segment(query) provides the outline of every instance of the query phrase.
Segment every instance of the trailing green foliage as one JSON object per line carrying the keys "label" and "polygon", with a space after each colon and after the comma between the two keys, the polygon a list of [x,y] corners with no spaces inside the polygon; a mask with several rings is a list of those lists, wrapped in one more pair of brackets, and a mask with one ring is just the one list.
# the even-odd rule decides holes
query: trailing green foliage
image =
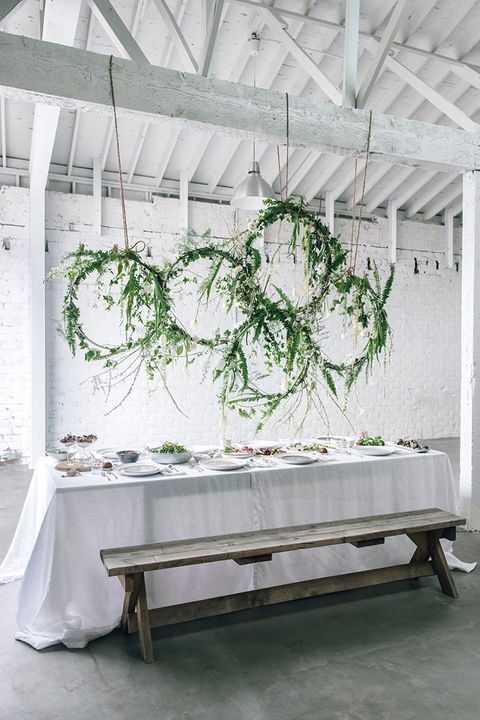
{"label": "trailing green foliage", "polygon": [[[347,252],[317,214],[311,213],[302,199],[267,202],[247,231],[223,243],[214,242],[209,233],[188,240],[174,259],[159,266],[145,260],[133,249],[91,250],[82,244],[67,256],[51,276],[65,276],[68,282],[62,309],[62,331],[73,354],[81,348],[87,361],[101,361],[107,371],[116,370],[119,383],[133,377],[132,386],[143,364],[150,378],[165,377],[165,366],[181,358],[193,363],[199,356],[209,356],[215,364],[212,377],[219,382],[219,399],[222,406],[235,409],[243,416],[250,417],[259,412],[261,425],[287,400],[316,394],[318,384],[323,385],[334,399],[338,396],[338,381],[343,380],[348,393],[362,371],[370,372],[373,363],[388,346],[390,331],[385,306],[392,288],[393,268],[382,289],[377,267],[373,273],[373,285],[366,275],[358,276],[348,265]],[[292,257],[301,252],[305,267],[306,300],[304,304],[292,300],[282,288],[273,284],[264,269],[262,254],[257,246],[264,230],[278,221],[287,221],[293,227],[287,251]],[[213,294],[224,301],[227,310],[235,308],[239,317],[237,325],[223,331],[218,330],[210,337],[196,337],[184,327],[175,314],[175,294],[187,285],[193,287],[199,304],[208,304]],[[78,298],[79,287],[95,278],[97,294],[107,309],[119,308],[122,316],[122,338],[118,344],[109,347],[86,336],[81,320]],[[348,361],[334,362],[322,350],[322,322],[327,312],[336,312],[355,328],[363,343],[356,357]],[[264,391],[259,384],[267,375],[278,369],[284,378],[283,387],[275,392]],[[202,279],[190,271],[190,265],[202,260],[208,269]],[[263,376],[251,369],[252,361],[261,357],[265,368]]]}

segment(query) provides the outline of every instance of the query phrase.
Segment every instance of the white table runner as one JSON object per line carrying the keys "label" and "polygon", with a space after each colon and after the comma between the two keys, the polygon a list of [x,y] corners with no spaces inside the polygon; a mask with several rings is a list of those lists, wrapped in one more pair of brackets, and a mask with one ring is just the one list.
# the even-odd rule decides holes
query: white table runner
{"label": "white table runner", "polygon": [[[68,647],[83,647],[92,639],[110,632],[120,621],[123,591],[117,578],[108,578],[99,557],[99,549],[296,524],[309,523],[432,507],[458,512],[457,491],[447,455],[432,451],[423,455],[397,455],[381,458],[359,458],[337,454],[334,460],[301,467],[281,465],[266,469],[253,468],[227,473],[201,473],[191,470],[187,476],[156,476],[140,479],[112,478],[111,483],[99,475],[85,474],[78,478],[62,478],[49,457],[38,461],[12,545],[0,569],[0,583],[23,577],[18,606],[16,637],[39,649],[61,642]],[[317,577],[407,562],[413,551],[413,544],[404,536],[386,539],[385,545],[360,549],[347,545],[278,554],[271,562],[242,566],[227,562],[166,570],[146,575],[150,606],[162,606]]]}

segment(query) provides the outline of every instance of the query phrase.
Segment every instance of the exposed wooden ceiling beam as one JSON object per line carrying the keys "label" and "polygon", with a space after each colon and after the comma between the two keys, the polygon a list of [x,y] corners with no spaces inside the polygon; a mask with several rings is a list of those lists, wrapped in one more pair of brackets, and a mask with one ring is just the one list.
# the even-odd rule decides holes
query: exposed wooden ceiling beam
{"label": "exposed wooden ceiling beam", "polygon": [[357,84],[357,75],[358,53],[360,1],[361,0],[347,0],[346,9],[344,46],[343,79],[343,105],[351,107],[355,107]]}
{"label": "exposed wooden ceiling beam", "polygon": [[[114,73],[119,114],[125,117],[148,119],[157,123],[187,124],[211,132],[220,132],[275,144],[285,138],[285,99],[282,93],[240,85],[152,66],[142,66],[120,59],[114,59]],[[62,107],[110,114],[111,110],[108,58],[102,55],[3,33],[0,39],[0,88],[6,96],[17,100],[43,102]],[[371,148],[372,159],[446,171],[480,168],[480,135],[442,126],[376,114],[373,118]],[[309,147],[337,154],[363,156],[368,132],[369,112],[294,97],[290,99],[291,137],[292,146]]]}
{"label": "exposed wooden ceiling beam", "polygon": [[176,20],[174,15],[167,4],[166,0],[153,0],[156,7],[168,29],[173,43],[180,59],[186,71],[197,73],[198,65],[188,44]]}
{"label": "exposed wooden ceiling beam", "polygon": [[123,57],[128,58],[140,64],[148,64],[149,62],[147,58],[109,0],[87,0],[91,10],[112,42]]}
{"label": "exposed wooden ceiling beam", "polygon": [[342,104],[342,94],[320,69],[307,52],[300,46],[292,35],[288,32],[282,19],[282,11],[272,8],[264,9],[266,23],[275,34],[280,41],[283,42],[290,53],[330,100],[338,105]]}
{"label": "exposed wooden ceiling beam", "polygon": [[359,108],[364,108],[367,102],[372,89],[383,67],[386,58],[398,31],[399,26],[404,16],[406,8],[411,0],[398,0],[393,10],[381,39],[378,44],[375,56],[358,92],[355,105]]}
{"label": "exposed wooden ceiling beam", "polygon": [[225,8],[225,0],[215,0],[215,5],[209,19],[207,35],[204,42],[200,59],[198,65],[198,73],[207,78],[210,69],[217,37]]}

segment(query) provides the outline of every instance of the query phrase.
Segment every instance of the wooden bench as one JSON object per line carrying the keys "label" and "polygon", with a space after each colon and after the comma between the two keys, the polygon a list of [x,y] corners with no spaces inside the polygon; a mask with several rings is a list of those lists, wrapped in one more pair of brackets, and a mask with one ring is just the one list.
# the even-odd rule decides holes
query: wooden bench
{"label": "wooden bench", "polygon": [[[435,508],[423,510],[307,525],[271,529],[139,546],[101,550],[100,555],[109,576],[117,576],[124,586],[125,594],[121,626],[129,633],[138,632],[144,662],[154,662],[151,628],[324,594],[402,580],[437,575],[443,592],[456,598],[458,594],[440,543],[441,538],[455,539],[456,526],[465,524],[465,518]],[[270,561],[275,553],[348,543],[358,548],[384,543],[385,537],[405,534],[415,543],[416,549],[409,563],[400,565],[287,584],[177,605],[148,610],[144,573],[161,569],[228,560],[234,560],[238,565]]]}

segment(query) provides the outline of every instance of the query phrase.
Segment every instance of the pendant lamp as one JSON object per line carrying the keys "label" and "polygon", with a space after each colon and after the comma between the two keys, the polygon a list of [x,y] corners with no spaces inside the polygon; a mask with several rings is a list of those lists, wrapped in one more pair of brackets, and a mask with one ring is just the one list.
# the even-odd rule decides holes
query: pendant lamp
{"label": "pendant lamp", "polygon": [[[275,197],[272,187],[262,178],[259,164],[256,159],[255,150],[255,141],[253,143],[252,161],[249,168],[247,176],[240,182],[234,190],[233,196],[231,200],[231,205],[237,209],[257,211],[262,208],[265,199]],[[250,53],[253,58],[253,84],[256,89],[256,65],[255,60],[260,48],[260,41],[259,36],[253,32],[249,39],[249,45]]]}

